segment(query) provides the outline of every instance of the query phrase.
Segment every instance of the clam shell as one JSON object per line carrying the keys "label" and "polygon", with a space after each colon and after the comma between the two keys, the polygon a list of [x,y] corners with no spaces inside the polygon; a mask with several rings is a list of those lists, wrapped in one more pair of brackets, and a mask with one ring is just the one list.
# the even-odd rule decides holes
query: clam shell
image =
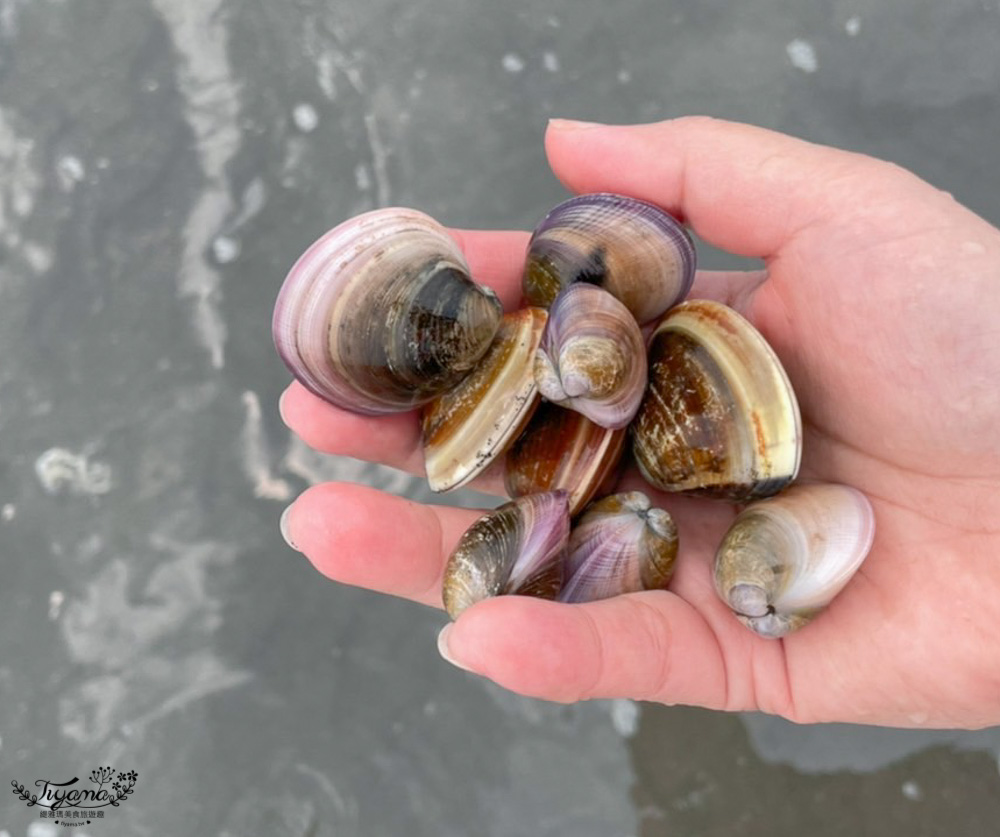
{"label": "clam shell", "polygon": [[806,484],[792,486],[777,497],[752,503],[736,518],[719,547],[715,558],[714,577],[717,593],[747,627],[764,637],[778,638],[806,624],[840,592],[860,566],[872,545],[875,528],[873,509],[864,494],[851,487],[834,484]]}
{"label": "clam shell", "polygon": [[317,395],[341,408],[372,415],[403,411],[422,405],[458,383],[486,352],[500,324],[503,308],[493,292],[472,282],[462,253],[443,227],[427,215],[409,208],[380,209],[348,220],[321,237],[298,260],[286,278],[276,303],[271,331],[277,350],[293,375]]}
{"label": "clam shell", "polygon": [[566,562],[566,580],[557,600],[564,602],[588,602],[642,590],[665,589],[672,574],[678,549],[677,529],[670,514],[664,510],[651,507],[648,497],[640,492],[627,492],[604,498],[590,505],[571,532]]}
{"label": "clam shell", "polygon": [[603,427],[614,429],[626,427],[637,412],[646,386],[647,370],[645,343],[637,322],[625,306],[610,294],[597,286],[578,283],[569,286],[560,293],[549,311],[549,319],[535,358],[535,377],[543,398],[581,413]]}
{"label": "clam shell", "polygon": [[559,592],[563,577],[563,563],[570,527],[566,492],[558,491],[536,494],[512,501],[481,517],[465,532],[448,560],[444,573],[443,598],[444,607],[452,619],[456,619],[464,609],[486,598],[506,594],[527,595],[551,599]]}
{"label": "clam shell", "polygon": [[563,288],[577,281],[602,286],[625,304],[639,323],[649,322],[684,298],[690,289],[695,273],[695,250],[689,235],[679,222],[657,206],[634,198],[607,193],[576,196],[553,208],[537,227],[530,242],[523,282],[524,295],[529,304],[549,307]]}
{"label": "clam shell", "polygon": [[427,479],[432,490],[439,492],[454,489],[474,479],[502,454],[529,420],[539,401],[538,392],[533,373],[533,359],[547,319],[547,311],[537,308],[524,308],[504,316],[492,345],[475,370],[456,387],[435,400],[424,409],[422,420],[423,446]]}
{"label": "clam shell", "polygon": [[692,300],[675,307],[658,323],[649,347],[649,386],[633,426],[633,449],[640,471],[651,484],[664,491],[690,493],[738,501],[775,494],[794,479],[799,469],[802,443],[801,417],[793,390],[779,360],[760,334],[734,310],[711,300]]}
{"label": "clam shell", "polygon": [[520,436],[508,451],[505,462],[505,486],[509,496],[518,497],[544,491],[563,489],[569,492],[570,515],[576,516],[604,485],[615,478],[625,445],[627,431],[603,428],[580,414],[549,403],[542,403]]}

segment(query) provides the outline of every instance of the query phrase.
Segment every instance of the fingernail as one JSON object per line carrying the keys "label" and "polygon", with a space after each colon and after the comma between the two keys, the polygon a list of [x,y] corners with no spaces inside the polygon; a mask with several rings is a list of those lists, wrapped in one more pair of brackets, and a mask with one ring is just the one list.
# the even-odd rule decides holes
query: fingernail
{"label": "fingernail", "polygon": [[558,118],[553,118],[549,120],[549,126],[561,131],[572,131],[589,130],[597,128],[607,127],[600,123]]}
{"label": "fingernail", "polygon": [[449,646],[449,636],[452,629],[452,625],[448,623],[440,632],[437,639],[438,651],[442,658],[451,664],[465,671],[471,671],[471,669],[459,662],[451,653]]}
{"label": "fingernail", "polygon": [[289,530],[290,522],[290,513],[294,503],[287,506],[280,516],[279,526],[281,534],[288,546],[297,551],[301,551],[298,546],[294,543]]}
{"label": "fingernail", "polygon": [[288,424],[285,414],[285,403],[286,399],[289,394],[292,385],[289,385],[282,393],[279,399],[278,406],[279,414],[286,425]]}

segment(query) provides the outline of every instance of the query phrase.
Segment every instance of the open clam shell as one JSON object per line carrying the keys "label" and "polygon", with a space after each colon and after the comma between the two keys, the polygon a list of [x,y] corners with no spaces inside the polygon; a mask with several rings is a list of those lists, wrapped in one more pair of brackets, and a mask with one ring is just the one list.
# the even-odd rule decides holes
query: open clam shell
{"label": "open clam shell", "polygon": [[529,307],[505,315],[491,347],[474,371],[457,386],[425,407],[422,418],[423,446],[427,479],[432,490],[442,492],[464,485],[480,474],[503,453],[529,420],[539,401],[538,391],[533,372],[533,359],[547,319],[547,311]]}
{"label": "open clam shell", "polygon": [[613,495],[594,502],[587,509],[571,532],[566,562],[566,579],[557,600],[564,602],[588,602],[642,590],[665,589],[672,575],[678,548],[678,535],[676,526],[668,511],[652,508],[647,495],[637,491]]}
{"label": "open clam shell", "polygon": [[535,377],[543,398],[581,413],[601,426],[614,429],[626,427],[637,412],[646,386],[647,370],[645,343],[637,322],[625,306],[605,290],[593,285],[577,283],[564,288],[552,306],[540,346],[535,355]]}
{"label": "open clam shell", "polygon": [[486,352],[499,326],[503,308],[493,292],[472,282],[461,251],[442,226],[425,214],[411,209],[387,208],[352,218],[321,237],[296,262],[280,290],[271,327],[277,350],[291,372],[314,393],[341,408],[370,415],[404,411],[426,403],[462,380]]}
{"label": "open clam shell", "polygon": [[875,525],[873,509],[864,494],[851,487],[834,484],[795,484],[778,496],[750,504],[734,521],[716,553],[713,578],[719,595],[746,626],[763,637],[778,638],[806,624],[842,590],[867,556],[874,538]]}
{"label": "open clam shell", "polygon": [[536,228],[530,242],[523,282],[524,296],[531,305],[550,306],[561,290],[576,281],[602,286],[626,305],[639,323],[649,322],[685,297],[693,282],[696,261],[695,250],[689,235],[679,222],[657,206],[634,198],[608,193],[596,193],[575,197],[553,208]]}
{"label": "open clam shell", "polygon": [[489,597],[506,594],[527,595],[553,599],[561,588],[564,570],[563,563],[570,527],[566,492],[556,491],[536,494],[512,501],[481,517],[465,532],[448,560],[444,574],[443,601],[446,610],[453,620],[466,608]]}
{"label": "open clam shell", "polygon": [[800,412],[791,384],[775,353],[757,331],[735,311],[714,301],[690,300],[669,311],[655,329],[649,348],[649,385],[633,425],[633,451],[642,475],[658,489],[740,501],[777,493],[796,477],[801,457],[802,435]]}
{"label": "open clam shell", "polygon": [[568,491],[570,515],[576,516],[602,488],[616,476],[625,445],[627,429],[612,430],[599,426],[581,414],[543,401],[522,433],[507,452],[505,463],[505,486],[509,496],[518,497],[539,492],[562,489]]}

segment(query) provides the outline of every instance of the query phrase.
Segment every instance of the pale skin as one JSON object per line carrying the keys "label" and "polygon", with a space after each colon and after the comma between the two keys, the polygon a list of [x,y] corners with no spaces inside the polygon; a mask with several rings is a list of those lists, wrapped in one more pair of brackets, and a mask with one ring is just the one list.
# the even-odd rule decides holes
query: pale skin
{"label": "pale skin", "polygon": [[[805,426],[802,477],[850,484],[866,492],[876,510],[877,532],[872,552],[852,582],[812,624],[780,641],[760,639],[738,623],[716,595],[711,582],[711,557],[735,511],[732,506],[659,494],[628,472],[622,486],[641,489],[676,517],[682,539],[677,569],[669,591],[649,591],[581,606],[518,597],[500,597],[471,607],[441,636],[441,650],[450,661],[518,693],[556,701],[619,697],[730,710],[761,710],[800,722],[839,721],[914,727],[978,728],[1000,722],[1000,231],[941,191],[892,164],[752,127],[698,117],[616,128],[554,120],[546,133],[546,151],[555,175],[573,192],[615,191],[655,202],[679,216],[711,244],[765,262],[765,273],[700,273],[692,296],[717,298],[736,307],[760,329],[782,359],[799,397]],[[328,578],[440,607],[443,563],[476,511],[421,505],[357,485],[325,484],[307,490],[286,515],[286,534]],[[292,430],[317,449],[423,473],[416,413],[373,419],[338,411],[294,383],[281,398],[281,415]],[[509,311],[517,306],[527,233],[454,231],[478,280],[495,288]],[[500,491],[495,475],[481,486]]]}

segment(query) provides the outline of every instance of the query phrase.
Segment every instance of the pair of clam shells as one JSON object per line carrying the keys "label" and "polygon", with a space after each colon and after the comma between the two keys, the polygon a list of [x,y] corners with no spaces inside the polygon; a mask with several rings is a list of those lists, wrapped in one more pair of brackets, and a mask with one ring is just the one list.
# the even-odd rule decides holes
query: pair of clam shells
{"label": "pair of clam shells", "polygon": [[481,517],[464,533],[446,566],[442,598],[447,611],[454,620],[468,607],[489,597],[505,594],[527,595],[573,603],[593,601],[640,590],[665,588],[671,576],[678,546],[676,526],[668,513],[651,507],[648,498],[640,492],[612,495],[592,504],[571,529],[568,493],[563,490],[533,494],[513,501]]}

